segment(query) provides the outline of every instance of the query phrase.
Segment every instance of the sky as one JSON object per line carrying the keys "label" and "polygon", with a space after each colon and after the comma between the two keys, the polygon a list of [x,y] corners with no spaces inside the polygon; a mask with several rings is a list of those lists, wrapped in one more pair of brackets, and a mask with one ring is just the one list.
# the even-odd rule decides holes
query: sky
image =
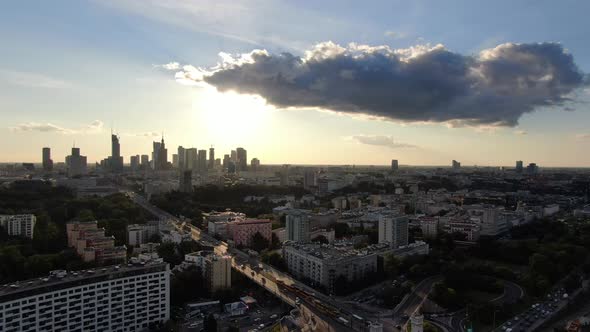
{"label": "sky", "polygon": [[126,163],[130,155],[150,153],[152,143],[163,135],[171,155],[178,145],[206,149],[214,145],[218,157],[239,146],[247,148],[249,158],[258,157],[262,164],[389,164],[392,158],[404,165],[449,165],[453,158],[465,165],[513,165],[516,160],[547,166],[590,166],[590,85],[590,46],[587,42],[589,1],[350,1],[109,0],[55,1],[13,1],[0,3],[0,115],[0,162],[40,162],[42,146],[51,147],[54,162],[63,161],[74,143],[92,163],[110,155],[110,130],[118,134]]}

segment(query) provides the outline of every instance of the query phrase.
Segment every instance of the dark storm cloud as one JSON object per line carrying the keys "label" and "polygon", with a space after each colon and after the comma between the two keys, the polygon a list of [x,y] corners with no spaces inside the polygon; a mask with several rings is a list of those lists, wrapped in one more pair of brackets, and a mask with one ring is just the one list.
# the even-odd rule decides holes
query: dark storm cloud
{"label": "dark storm cloud", "polygon": [[318,108],[348,113],[366,115],[407,122],[446,122],[457,125],[515,126],[522,115],[543,106],[563,106],[571,92],[584,84],[584,75],[576,66],[572,56],[556,43],[518,44],[503,44],[475,55],[463,55],[449,51],[441,45],[425,46],[394,50],[384,46],[374,47],[352,44],[345,48],[328,42],[319,44],[302,57],[287,53],[274,55],[259,50],[235,59],[223,53],[224,62],[215,68],[191,72],[186,69],[176,74],[181,79],[207,83],[222,91],[232,90],[241,93],[260,95],[276,107]]}

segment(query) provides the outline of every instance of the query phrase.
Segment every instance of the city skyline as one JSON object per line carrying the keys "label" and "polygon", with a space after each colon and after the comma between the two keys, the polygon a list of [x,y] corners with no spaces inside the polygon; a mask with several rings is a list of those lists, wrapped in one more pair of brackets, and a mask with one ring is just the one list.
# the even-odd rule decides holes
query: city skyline
{"label": "city skyline", "polygon": [[[129,0],[39,4],[38,12],[16,2],[0,13],[2,33],[14,43],[0,57],[0,104],[4,120],[0,132],[0,162],[40,162],[39,149],[51,146],[53,162],[63,161],[75,141],[92,163],[109,156],[108,127],[114,128],[121,140],[121,154],[129,164],[129,156],[151,152],[150,144],[164,132],[169,150],[181,145],[207,149],[213,144],[218,151],[229,151],[236,146],[247,146],[265,164],[386,165],[396,158],[404,165],[449,165],[454,158],[464,165],[512,166],[517,159],[547,167],[584,167],[590,165],[588,122],[590,48],[585,44],[583,13],[590,9],[588,4],[563,5],[550,3],[533,6],[505,1],[481,6],[465,1],[449,6],[423,1],[407,4],[377,1],[366,7],[303,3],[296,6],[307,23],[303,26],[289,14],[295,6],[286,2],[238,4],[223,1],[216,6],[172,1],[166,6]],[[243,84],[235,76],[277,78],[276,84]],[[379,73],[377,80],[359,68],[368,68]],[[296,86],[281,84],[281,80],[297,82]],[[322,76],[322,69],[339,75]],[[419,74],[431,83],[423,85]],[[345,96],[334,85],[347,91]]]}

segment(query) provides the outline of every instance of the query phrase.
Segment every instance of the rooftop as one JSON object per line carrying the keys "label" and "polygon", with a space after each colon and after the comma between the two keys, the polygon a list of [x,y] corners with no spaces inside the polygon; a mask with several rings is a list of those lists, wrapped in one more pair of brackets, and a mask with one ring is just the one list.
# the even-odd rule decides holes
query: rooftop
{"label": "rooftop", "polygon": [[98,282],[122,278],[127,276],[167,270],[167,263],[151,262],[145,262],[136,264],[127,264],[107,266],[93,269],[74,271],[57,270],[51,272],[49,276],[21,281],[0,285],[0,303],[48,292]]}

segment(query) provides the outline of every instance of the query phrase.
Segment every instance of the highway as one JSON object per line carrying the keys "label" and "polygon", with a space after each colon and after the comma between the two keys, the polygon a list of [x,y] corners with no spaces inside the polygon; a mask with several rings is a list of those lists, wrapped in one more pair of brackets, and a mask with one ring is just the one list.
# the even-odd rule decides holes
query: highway
{"label": "highway", "polygon": [[[193,240],[212,246],[217,254],[232,256],[232,267],[291,306],[305,305],[315,316],[328,324],[336,331],[364,331],[365,320],[354,319],[352,312],[345,311],[342,306],[331,298],[296,280],[287,274],[277,270],[270,266],[261,262],[257,257],[252,257],[239,249],[229,247],[226,242],[217,240],[197,227],[183,222],[178,218],[163,210],[153,205],[143,197],[133,192],[125,191],[123,192],[137,204],[145,209],[161,220],[167,220],[181,233],[190,233]],[[346,320],[348,324],[343,323],[340,319]]]}

